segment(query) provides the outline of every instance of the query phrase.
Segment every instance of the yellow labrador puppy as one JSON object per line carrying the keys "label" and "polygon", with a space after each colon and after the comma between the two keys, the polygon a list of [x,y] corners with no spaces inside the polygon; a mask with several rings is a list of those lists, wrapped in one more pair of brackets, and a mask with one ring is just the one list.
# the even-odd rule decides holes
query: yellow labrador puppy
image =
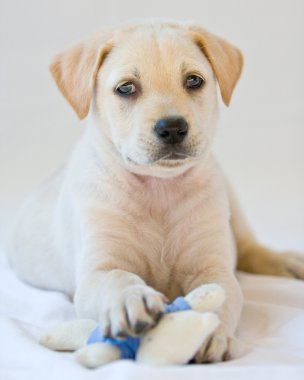
{"label": "yellow labrador puppy", "polygon": [[82,138],[64,169],[34,194],[26,203],[17,222],[11,255],[11,262],[21,278],[39,287],[58,290],[73,296],[78,316],[97,320],[102,325],[104,335],[116,337],[139,334],[155,324],[167,300],[186,294],[205,284],[215,283],[223,286],[226,292],[226,301],[220,312],[221,326],[196,355],[196,362],[217,362],[233,356],[233,338],[242,308],[242,294],[234,273],[238,256],[238,267],[243,270],[259,273],[304,278],[304,261],[292,254],[277,255],[257,243],[241,213],[230,189],[211,151],[218,116],[217,89],[218,84],[223,102],[228,105],[242,69],[242,55],[236,47],[201,28],[189,25],[166,22],[152,22],[133,25],[101,33],[56,57],[50,69],[60,90],[81,119],[88,116],[88,125]]}

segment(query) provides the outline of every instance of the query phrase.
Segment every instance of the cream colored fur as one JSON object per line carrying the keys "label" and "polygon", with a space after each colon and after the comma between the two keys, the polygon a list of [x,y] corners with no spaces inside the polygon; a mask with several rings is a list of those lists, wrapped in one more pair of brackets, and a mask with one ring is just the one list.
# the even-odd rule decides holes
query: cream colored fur
{"label": "cream colored fur", "polygon": [[[118,336],[126,334],[134,335],[154,324],[163,308],[165,299],[187,294],[202,284],[219,283],[225,288],[227,299],[220,313],[221,325],[208,343],[203,346],[195,358],[200,362],[219,361],[229,357],[229,345],[237,327],[242,307],[242,294],[234,273],[239,252],[239,268],[257,272],[304,277],[304,261],[294,256],[277,255],[259,246],[247,225],[220,168],[210,152],[218,118],[217,95],[217,81],[224,101],[227,105],[242,69],[242,56],[237,48],[200,28],[181,24],[157,22],[133,25],[101,34],[56,57],[52,67],[52,73],[61,91],[81,118],[88,116],[88,124],[83,136],[64,169],[47,183],[40,187],[26,203],[17,220],[10,258],[17,273],[26,281],[42,288],[59,290],[73,296],[79,317],[94,319],[100,323],[106,335]],[[162,155],[162,147],[152,130],[157,120],[171,116],[184,116],[190,127],[184,146],[186,153],[181,159],[170,160],[170,155]],[[124,81],[134,81],[139,92],[134,99],[123,98],[115,93],[115,88]],[[183,85],[186,75],[199,74],[205,81],[203,88],[190,93]]]}

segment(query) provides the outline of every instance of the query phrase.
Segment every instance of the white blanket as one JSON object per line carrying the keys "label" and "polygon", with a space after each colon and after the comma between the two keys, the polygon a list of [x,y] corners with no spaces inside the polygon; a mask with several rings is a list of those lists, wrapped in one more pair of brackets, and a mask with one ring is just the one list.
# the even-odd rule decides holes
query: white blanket
{"label": "white blanket", "polygon": [[288,379],[292,380],[304,379],[304,282],[293,280],[243,274],[238,274],[245,297],[245,305],[238,333],[238,337],[244,348],[243,356],[236,360],[219,364],[158,367],[149,367],[125,360],[116,362],[95,370],[87,370],[76,363],[71,353],[53,352],[39,345],[37,339],[41,331],[61,321],[76,318],[71,301],[64,294],[34,288],[20,281],[8,267],[4,255],[0,256],[0,380],[52,379],[95,380],[122,379],[142,380],[217,379],[247,379]]}

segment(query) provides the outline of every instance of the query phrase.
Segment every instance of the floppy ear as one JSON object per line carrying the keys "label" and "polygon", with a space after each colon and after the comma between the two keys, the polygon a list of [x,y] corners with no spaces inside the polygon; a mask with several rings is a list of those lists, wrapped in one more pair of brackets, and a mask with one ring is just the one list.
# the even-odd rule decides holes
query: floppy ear
{"label": "floppy ear", "polygon": [[50,67],[50,70],[57,85],[64,96],[73,108],[80,119],[85,118],[89,112],[90,104],[98,71],[104,59],[110,50],[112,45],[110,33],[103,33],[87,41],[83,42],[72,48],[56,56]]}
{"label": "floppy ear", "polygon": [[223,102],[228,106],[230,102],[233,90],[241,74],[243,63],[243,58],[240,50],[223,39],[213,34],[208,32],[202,28],[194,26],[190,26],[189,29],[194,40],[208,59],[213,69],[219,85]]}

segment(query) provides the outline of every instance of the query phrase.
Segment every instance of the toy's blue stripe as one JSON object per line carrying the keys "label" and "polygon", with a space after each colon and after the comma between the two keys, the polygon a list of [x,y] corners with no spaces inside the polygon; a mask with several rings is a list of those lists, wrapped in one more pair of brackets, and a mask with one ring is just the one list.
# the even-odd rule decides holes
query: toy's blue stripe
{"label": "toy's blue stripe", "polygon": [[93,331],[89,337],[87,341],[87,344],[101,343],[106,343],[118,347],[120,351],[121,356],[120,354],[121,359],[135,359],[135,356],[139,346],[139,338],[132,338],[130,337],[125,340],[117,340],[103,337],[98,326]]}
{"label": "toy's blue stripe", "polygon": [[100,332],[99,326],[97,326],[93,331],[89,337],[87,341],[87,344],[91,344],[99,342],[105,342],[106,340],[107,339],[103,337]]}
{"label": "toy's blue stripe", "polygon": [[165,313],[169,313],[181,311],[190,310],[192,309],[184,297],[177,297],[174,302],[169,305],[167,305],[165,309]]}

